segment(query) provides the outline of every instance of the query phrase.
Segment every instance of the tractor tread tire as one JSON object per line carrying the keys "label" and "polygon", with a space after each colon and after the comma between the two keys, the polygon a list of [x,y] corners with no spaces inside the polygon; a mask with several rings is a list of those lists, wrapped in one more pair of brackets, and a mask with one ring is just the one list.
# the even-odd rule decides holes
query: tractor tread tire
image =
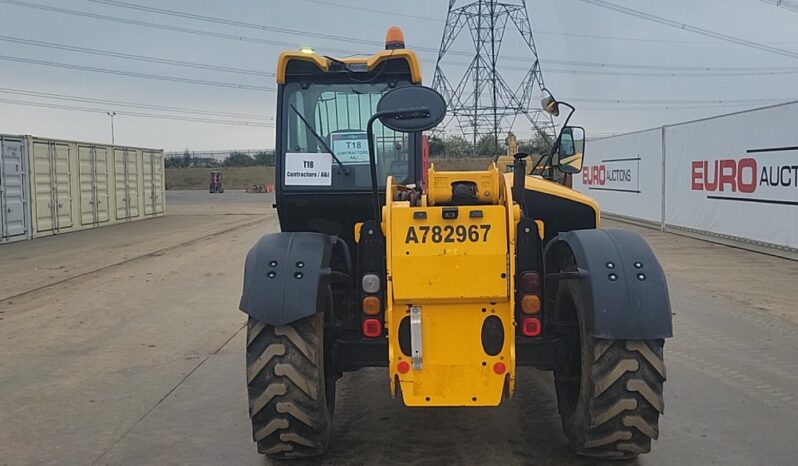
{"label": "tractor tread tire", "polygon": [[565,333],[561,336],[569,347],[568,352],[570,357],[555,373],[558,402],[563,428],[572,450],[583,456],[606,459],[630,459],[651,450],[651,442],[659,437],[658,420],[664,410],[663,389],[666,373],[663,355],[664,340],[625,340],[598,338],[586,330],[581,316],[585,309],[581,284],[570,279],[560,284],[557,296],[558,319],[575,323],[579,335]]}
{"label": "tractor tread tire", "polygon": [[249,412],[252,423],[253,437],[257,444],[258,451],[274,459],[284,459],[310,457],[322,454],[326,450],[330,436],[333,398],[326,387],[323,363],[323,314],[318,314],[284,326],[271,326],[250,318],[247,331],[247,376],[249,400]]}
{"label": "tractor tread tire", "polygon": [[591,362],[589,383],[592,389],[588,393],[590,399],[584,400],[586,411],[581,423],[565,430],[578,454],[598,458],[629,459],[650,451],[651,441],[658,438],[658,418],[664,409],[662,390],[665,374],[661,341],[595,340],[594,351],[595,360]]}

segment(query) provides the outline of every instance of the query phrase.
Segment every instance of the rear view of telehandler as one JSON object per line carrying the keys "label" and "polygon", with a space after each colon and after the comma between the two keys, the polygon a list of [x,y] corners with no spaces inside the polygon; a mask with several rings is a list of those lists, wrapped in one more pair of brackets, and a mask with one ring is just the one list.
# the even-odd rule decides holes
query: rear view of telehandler
{"label": "rear view of telehandler", "polygon": [[[395,28],[389,31],[385,50],[368,57],[334,59],[306,50],[282,53],[278,62],[276,201],[282,232],[264,236],[247,255],[241,310],[249,315],[246,355],[250,416],[259,451],[276,459],[322,455],[329,443],[337,379],[344,373],[366,367],[387,367],[387,389],[409,406],[494,406],[514,394],[517,367],[525,365],[553,371],[563,428],[575,453],[602,458],[630,458],[649,451],[663,408],[663,340],[671,335],[670,305],[664,273],[649,247],[635,233],[599,228],[599,209],[593,200],[542,177],[527,176],[526,154],[515,154],[512,173],[501,173],[495,164],[478,172],[441,172],[430,166],[424,186],[421,132],[435,127],[444,117],[447,105],[435,91],[422,86],[419,62]],[[553,150],[542,163],[569,174],[581,171],[585,131],[565,121]],[[548,95],[543,108],[556,115],[562,105],[572,108]]]}

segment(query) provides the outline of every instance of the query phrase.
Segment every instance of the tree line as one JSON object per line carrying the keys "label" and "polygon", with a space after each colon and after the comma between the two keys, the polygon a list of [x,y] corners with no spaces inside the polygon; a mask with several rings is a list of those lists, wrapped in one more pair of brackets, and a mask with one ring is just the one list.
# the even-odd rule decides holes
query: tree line
{"label": "tree line", "polygon": [[[435,158],[462,158],[495,156],[505,154],[507,150],[505,142],[501,139],[497,142],[492,135],[484,135],[478,141],[475,148],[474,144],[463,136],[455,135],[442,136],[432,135],[429,140],[430,157]],[[237,151],[232,151],[221,161],[214,158],[196,156],[186,149],[181,155],[174,155],[166,157],[165,164],[166,168],[180,168],[201,167],[205,168],[228,167],[275,166],[275,154],[273,150],[266,150],[257,152],[253,155]],[[547,136],[538,136],[523,140],[518,140],[518,151],[533,154],[541,154],[547,152],[552,143]]]}
{"label": "tree line", "polygon": [[260,151],[252,155],[243,152],[233,151],[221,161],[211,157],[202,157],[193,155],[189,150],[185,150],[182,155],[174,155],[165,157],[165,168],[186,168],[197,167],[206,168],[229,167],[270,166],[275,166],[275,156],[274,151]]}

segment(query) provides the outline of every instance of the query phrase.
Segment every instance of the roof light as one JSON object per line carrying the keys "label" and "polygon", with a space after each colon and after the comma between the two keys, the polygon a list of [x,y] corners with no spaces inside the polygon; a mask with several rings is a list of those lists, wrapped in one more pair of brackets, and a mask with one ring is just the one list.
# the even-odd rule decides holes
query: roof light
{"label": "roof light", "polygon": [[315,54],[315,50],[313,48],[307,47],[302,47],[301,49],[300,47],[300,52],[304,54]]}
{"label": "roof light", "polygon": [[385,50],[401,49],[405,48],[404,36],[400,28],[394,26],[389,28],[386,34],[385,45]]}

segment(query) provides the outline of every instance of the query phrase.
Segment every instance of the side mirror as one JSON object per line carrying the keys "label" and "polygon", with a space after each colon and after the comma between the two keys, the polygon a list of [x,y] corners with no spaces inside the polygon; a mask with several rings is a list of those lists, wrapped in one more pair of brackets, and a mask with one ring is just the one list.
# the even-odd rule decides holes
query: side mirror
{"label": "side mirror", "polygon": [[541,100],[541,106],[543,110],[552,115],[556,117],[559,116],[559,104],[553,96],[550,93]]}
{"label": "side mirror", "polygon": [[437,91],[425,86],[405,86],[393,90],[383,95],[378,103],[376,111],[383,125],[395,131],[404,132],[416,132],[428,130],[438,125],[444,118],[446,114],[446,103],[444,99]]}
{"label": "side mirror", "polygon": [[585,133],[584,128],[567,126],[562,130],[558,146],[558,157],[557,166],[560,171],[567,174],[573,174],[581,172],[583,164],[585,140]]}
{"label": "side mirror", "polygon": [[418,132],[428,130],[438,125],[446,115],[446,103],[443,97],[436,91],[430,88],[422,86],[406,86],[394,89],[383,95],[377,105],[376,111],[370,118],[367,124],[367,139],[368,143],[372,198],[373,218],[379,224],[381,220],[380,198],[378,191],[376,154],[373,127],[374,122],[379,119],[385,127],[400,132]]}

